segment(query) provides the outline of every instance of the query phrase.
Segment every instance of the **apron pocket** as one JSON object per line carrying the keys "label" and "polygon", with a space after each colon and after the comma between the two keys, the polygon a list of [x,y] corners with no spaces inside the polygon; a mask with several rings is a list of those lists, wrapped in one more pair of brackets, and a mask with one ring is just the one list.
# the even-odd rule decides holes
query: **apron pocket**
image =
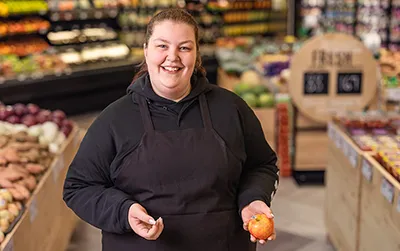
{"label": "apron pocket", "polygon": [[174,215],[162,216],[164,223],[164,229],[157,242],[157,246],[159,250],[172,251],[182,250],[183,251],[206,251],[229,251],[228,237],[233,233],[229,232],[234,230],[229,228],[235,220],[237,212],[235,209],[231,211],[225,211],[200,214],[180,215]]}

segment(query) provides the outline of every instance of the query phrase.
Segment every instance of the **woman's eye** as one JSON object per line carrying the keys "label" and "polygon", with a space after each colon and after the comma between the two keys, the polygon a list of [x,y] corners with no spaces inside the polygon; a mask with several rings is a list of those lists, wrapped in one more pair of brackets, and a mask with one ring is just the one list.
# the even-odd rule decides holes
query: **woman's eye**
{"label": "woman's eye", "polygon": [[181,47],[181,50],[186,51],[190,50],[190,48],[188,47]]}
{"label": "woman's eye", "polygon": [[167,48],[167,46],[165,45],[159,45],[156,47],[163,48]]}

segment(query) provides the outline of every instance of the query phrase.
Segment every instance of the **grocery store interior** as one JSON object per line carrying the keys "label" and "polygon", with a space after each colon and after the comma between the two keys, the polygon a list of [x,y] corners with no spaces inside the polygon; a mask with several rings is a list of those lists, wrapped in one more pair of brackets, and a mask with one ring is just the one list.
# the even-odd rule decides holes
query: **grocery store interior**
{"label": "grocery store interior", "polygon": [[277,155],[280,179],[279,186],[271,205],[275,216],[276,240],[258,246],[258,251],[377,251],[400,251],[400,63],[400,1],[394,0],[130,0],[0,0],[0,251],[96,251],[101,249],[101,231],[79,219],[66,205],[62,197],[64,182],[68,169],[88,128],[107,106],[124,96],[144,57],[143,48],[146,26],[152,16],[161,10],[172,7],[183,8],[194,16],[200,27],[200,52],[209,82],[237,94],[250,106],[260,122],[266,139]]}

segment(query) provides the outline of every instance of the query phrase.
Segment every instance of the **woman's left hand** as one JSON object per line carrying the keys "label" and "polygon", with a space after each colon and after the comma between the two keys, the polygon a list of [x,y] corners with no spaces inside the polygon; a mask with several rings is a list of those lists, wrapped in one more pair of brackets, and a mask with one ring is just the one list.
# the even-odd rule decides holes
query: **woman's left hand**
{"label": "woman's left hand", "polygon": [[[248,230],[248,226],[249,222],[254,215],[259,214],[264,214],[269,218],[274,218],[274,215],[273,215],[271,210],[263,201],[257,200],[250,203],[250,204],[243,208],[241,214],[243,222],[243,227],[247,232]],[[251,242],[255,242],[259,241],[260,244],[264,244],[268,241],[266,240],[258,240],[252,235],[250,235]],[[269,240],[274,240],[276,237],[275,227],[273,233],[268,239]]]}

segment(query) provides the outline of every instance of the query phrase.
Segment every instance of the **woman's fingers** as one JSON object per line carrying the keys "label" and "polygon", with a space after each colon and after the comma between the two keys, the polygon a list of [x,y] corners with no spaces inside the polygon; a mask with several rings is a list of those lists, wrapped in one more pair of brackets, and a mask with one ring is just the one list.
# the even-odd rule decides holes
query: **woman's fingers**
{"label": "woman's fingers", "polygon": [[252,235],[250,235],[250,238],[251,242],[256,243],[257,241],[257,239]]}
{"label": "woman's fingers", "polygon": [[143,208],[139,207],[134,207],[132,210],[131,217],[134,217],[148,224],[154,225],[155,224],[155,220],[149,215],[147,213]]}
{"label": "woman's fingers", "polygon": [[145,238],[149,240],[155,240],[159,237],[162,232],[164,228],[163,222],[162,218],[159,218],[154,225],[150,228],[148,232],[146,233]]}

